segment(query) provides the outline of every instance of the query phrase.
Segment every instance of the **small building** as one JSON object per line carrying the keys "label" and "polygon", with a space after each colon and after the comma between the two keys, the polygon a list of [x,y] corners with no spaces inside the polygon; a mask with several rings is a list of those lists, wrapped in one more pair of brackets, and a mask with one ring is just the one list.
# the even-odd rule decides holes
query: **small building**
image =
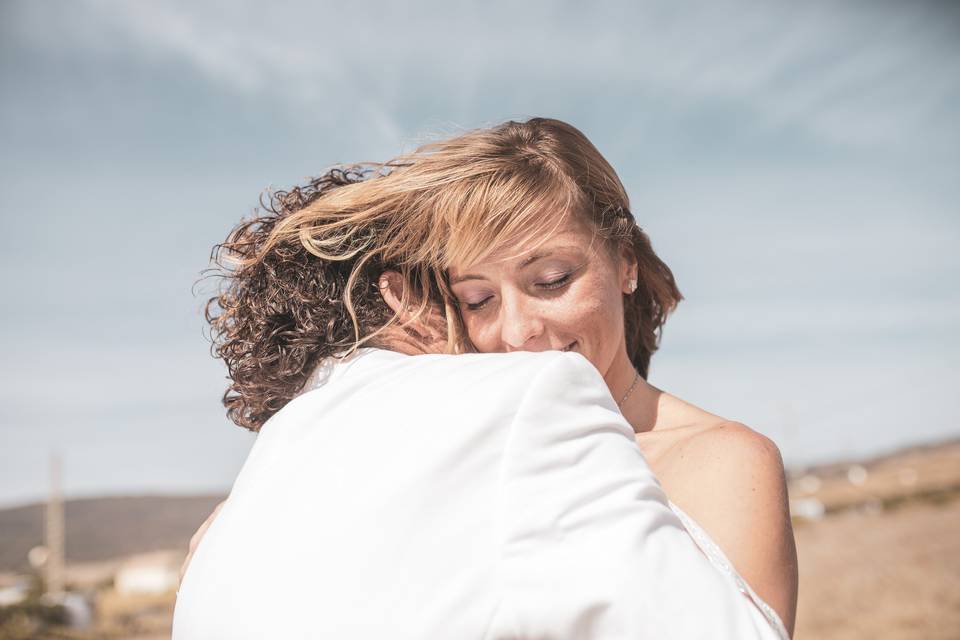
{"label": "small building", "polygon": [[128,557],[118,568],[114,577],[114,587],[118,594],[129,595],[153,595],[171,592],[177,589],[179,578],[179,570],[184,558],[184,553],[177,551],[158,551]]}
{"label": "small building", "polygon": [[15,605],[25,601],[30,591],[30,583],[29,578],[19,577],[8,581],[0,581],[0,607]]}

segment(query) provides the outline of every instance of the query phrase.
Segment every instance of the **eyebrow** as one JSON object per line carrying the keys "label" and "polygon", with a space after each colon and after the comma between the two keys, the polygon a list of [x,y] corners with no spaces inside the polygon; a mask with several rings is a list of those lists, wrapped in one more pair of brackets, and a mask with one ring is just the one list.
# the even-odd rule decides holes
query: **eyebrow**
{"label": "eyebrow", "polygon": [[[561,246],[553,249],[533,254],[523,260],[517,268],[522,269],[528,266],[534,262],[543,258],[547,257],[560,250],[571,248],[577,248],[570,246]],[[482,280],[487,279],[483,276],[474,274],[466,274],[450,280],[450,286],[464,281],[473,280]]]}

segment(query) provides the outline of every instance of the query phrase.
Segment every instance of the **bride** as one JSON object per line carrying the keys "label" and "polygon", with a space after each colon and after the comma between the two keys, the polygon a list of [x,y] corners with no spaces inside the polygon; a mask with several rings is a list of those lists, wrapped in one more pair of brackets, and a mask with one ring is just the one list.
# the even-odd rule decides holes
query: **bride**
{"label": "bride", "polygon": [[[334,169],[305,187],[275,194],[267,215],[238,226],[224,245],[242,267],[229,276],[230,286],[207,306],[217,353],[227,363],[232,383],[224,398],[230,418],[254,431],[303,389],[318,364],[328,357],[348,354],[376,336],[376,327],[392,321],[390,311],[362,301],[391,277],[406,283],[400,308],[414,299],[407,292],[426,294],[413,318],[430,315],[429,298],[441,303],[448,352],[577,351],[594,365],[635,434],[636,443],[667,494],[671,508],[712,563],[729,573],[776,627],[792,634],[797,596],[797,565],[781,456],[773,441],[744,425],[701,409],[648,383],[649,364],[667,316],[682,298],[671,274],[630,212],[627,193],[612,167],[581,132],[558,119],[535,118],[477,130],[426,145],[386,163]],[[343,300],[329,294],[329,284],[311,277],[311,261],[321,259],[345,264],[337,283],[348,292]],[[375,237],[381,250],[352,264],[347,261],[372,245]]]}

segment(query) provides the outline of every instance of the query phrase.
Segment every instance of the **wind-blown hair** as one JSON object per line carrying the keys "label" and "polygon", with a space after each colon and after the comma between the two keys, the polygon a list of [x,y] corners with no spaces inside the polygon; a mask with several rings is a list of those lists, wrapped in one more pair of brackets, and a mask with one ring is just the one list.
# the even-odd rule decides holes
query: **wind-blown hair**
{"label": "wind-blown hair", "polygon": [[384,329],[399,320],[379,295],[378,278],[384,269],[398,270],[406,284],[401,305],[413,310],[406,327],[434,304],[442,310],[448,329],[447,352],[457,353],[471,349],[446,274],[452,265],[468,265],[512,249],[518,255],[534,248],[572,216],[588,224],[611,252],[625,248],[638,260],[638,289],[623,298],[627,353],[644,378],[667,315],[682,298],[669,268],[655,255],[649,239],[631,216],[627,193],[611,166],[579,130],[556,119],[534,118],[524,122],[511,121],[425,144],[388,162],[339,165],[302,187],[270,194],[269,202],[260,202],[265,213],[235,227],[225,242],[215,247],[213,258],[226,285],[207,303],[206,317],[212,328],[213,353],[225,361],[231,383],[223,399],[232,421],[255,431],[298,392],[321,357],[346,354],[364,344],[377,345]]}

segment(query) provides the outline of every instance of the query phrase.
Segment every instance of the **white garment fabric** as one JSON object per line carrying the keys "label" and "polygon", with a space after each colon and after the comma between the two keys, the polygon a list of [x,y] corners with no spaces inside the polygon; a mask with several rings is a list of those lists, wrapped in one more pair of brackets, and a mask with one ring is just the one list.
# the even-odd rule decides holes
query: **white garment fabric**
{"label": "white garment fabric", "polygon": [[346,359],[325,361],[303,391],[263,426],[226,502],[199,545],[179,591],[173,622],[173,640],[269,638],[434,639],[692,639],[780,640],[780,634],[753,600],[744,596],[732,574],[718,570],[687,533],[638,448],[633,433],[599,373],[581,353],[561,352],[411,356],[365,347]]}

